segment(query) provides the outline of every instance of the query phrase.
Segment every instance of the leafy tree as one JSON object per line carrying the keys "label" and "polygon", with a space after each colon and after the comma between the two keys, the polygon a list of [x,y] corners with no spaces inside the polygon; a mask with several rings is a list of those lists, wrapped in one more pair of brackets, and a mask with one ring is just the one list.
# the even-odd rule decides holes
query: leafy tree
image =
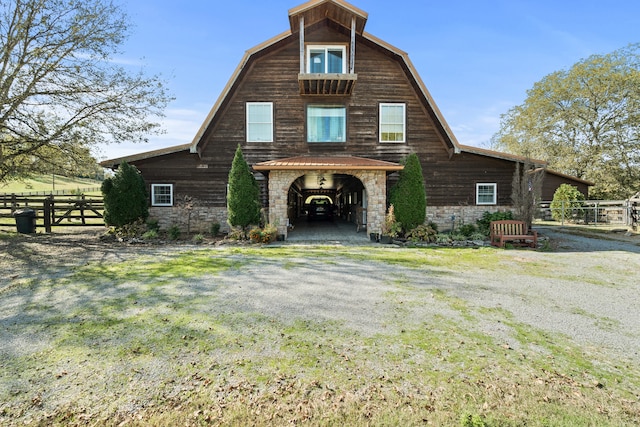
{"label": "leafy tree", "polygon": [[103,181],[101,188],[104,198],[105,209],[104,218],[107,225],[119,227],[132,223],[140,219],[145,220],[148,216],[148,196],[145,182],[141,174],[137,168],[123,161],[119,166],[114,176]]}
{"label": "leafy tree", "polygon": [[573,220],[575,216],[582,217],[584,212],[582,208],[582,202],[584,199],[584,195],[575,187],[568,184],[561,184],[556,190],[552,201],[550,207],[553,218],[558,221],[569,220]]}
{"label": "leafy tree", "polygon": [[396,220],[402,224],[402,228],[406,232],[424,223],[426,215],[426,194],[421,166],[417,155],[414,153],[408,156],[404,162],[404,168],[400,173],[399,180],[391,190],[390,195],[390,203],[394,206]]}
{"label": "leafy tree", "polygon": [[594,55],[575,64],[568,70],[554,72],[535,84],[528,92],[524,103],[509,110],[502,118],[500,131],[494,136],[493,143],[495,148],[547,160],[551,169],[595,182],[590,195],[596,198],[626,198],[640,190],[640,43],[603,55]]}
{"label": "leafy tree", "polygon": [[149,134],[159,130],[159,125],[155,122],[170,99],[159,77],[145,77],[142,72],[133,73],[113,61],[127,35],[129,24],[123,12],[109,0],[14,0],[0,2],[0,182],[32,173],[52,173],[47,169],[52,163],[67,168],[87,164],[89,148],[101,143],[145,140]]}
{"label": "leafy tree", "polygon": [[242,227],[244,233],[248,226],[259,224],[260,220],[260,212],[261,206],[259,198],[260,192],[258,184],[250,170],[249,166],[245,160],[240,146],[238,145],[232,164],[228,179],[228,194],[227,199],[228,221],[231,226]]}

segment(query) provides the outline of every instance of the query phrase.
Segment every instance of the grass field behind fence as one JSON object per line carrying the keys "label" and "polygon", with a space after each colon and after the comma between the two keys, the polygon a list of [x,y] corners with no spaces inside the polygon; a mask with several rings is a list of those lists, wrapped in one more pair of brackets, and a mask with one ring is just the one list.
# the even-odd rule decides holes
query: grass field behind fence
{"label": "grass field behind fence", "polygon": [[68,192],[76,191],[77,189],[88,188],[99,188],[101,185],[101,181],[81,178],[67,177],[56,175],[39,175],[24,180],[10,181],[6,183],[0,184],[0,193],[13,194],[37,192],[63,191]]}

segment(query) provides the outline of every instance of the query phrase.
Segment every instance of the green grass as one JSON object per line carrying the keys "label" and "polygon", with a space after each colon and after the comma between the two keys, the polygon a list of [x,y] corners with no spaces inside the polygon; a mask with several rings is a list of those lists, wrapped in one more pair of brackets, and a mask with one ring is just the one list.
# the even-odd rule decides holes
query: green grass
{"label": "green grass", "polygon": [[[326,264],[327,247],[295,247],[263,248],[245,247],[222,250],[196,250],[151,258],[144,255],[123,263],[93,263],[77,268],[58,279],[34,281],[23,305],[25,320],[5,323],[8,336],[35,336],[34,345],[2,358],[0,371],[0,423],[21,424],[28,419],[42,425],[254,425],[258,426],[295,424],[319,426],[348,425],[557,426],[633,426],[640,418],[640,374],[636,367],[580,345],[567,336],[535,328],[518,320],[505,308],[480,306],[436,285],[439,279],[459,275],[472,267],[503,270],[506,262],[513,276],[558,266],[552,259],[520,259],[498,250],[433,249],[331,248],[332,264]],[[353,263],[387,264],[390,273],[380,279],[386,288],[378,312],[384,327],[374,334],[363,333],[338,319],[283,317],[254,307],[249,293],[247,304],[229,305],[220,288],[220,278],[240,273],[248,265],[258,272],[274,267],[289,271],[305,268],[335,268]],[[578,308],[574,313],[617,328],[616,324]],[[3,294],[3,301],[17,301],[11,290]],[[504,333],[493,335],[487,325],[499,326]],[[52,295],[65,297],[63,305],[52,302]],[[430,279],[417,283],[416,276]]]}
{"label": "green grass", "polygon": [[23,180],[6,182],[0,185],[0,193],[12,193],[35,192],[58,190],[65,190],[74,191],[80,188],[99,188],[101,185],[101,181],[82,178],[65,177],[59,175],[55,175],[55,180],[53,175],[38,175]]}

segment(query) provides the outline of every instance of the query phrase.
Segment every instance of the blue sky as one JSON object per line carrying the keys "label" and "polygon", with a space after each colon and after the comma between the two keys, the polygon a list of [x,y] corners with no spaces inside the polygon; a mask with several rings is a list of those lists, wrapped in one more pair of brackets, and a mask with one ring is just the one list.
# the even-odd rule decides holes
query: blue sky
{"label": "blue sky", "polygon": [[[365,31],[407,52],[409,56],[460,143],[486,147],[499,126],[500,115],[524,101],[527,90],[549,73],[568,68],[576,62],[593,54],[604,54],[640,41],[640,0],[626,0],[462,0],[436,1],[430,0],[352,0],[352,4],[370,14]],[[137,70],[141,64],[148,74],[162,74],[175,100],[167,108],[163,124],[167,134],[151,137],[149,144],[115,144],[102,147],[97,156],[101,159],[118,157],[190,142],[237,66],[246,50],[289,29],[288,10],[301,4],[304,0],[234,1],[210,0],[135,0],[122,4],[133,24],[121,56],[113,59],[132,65]]]}

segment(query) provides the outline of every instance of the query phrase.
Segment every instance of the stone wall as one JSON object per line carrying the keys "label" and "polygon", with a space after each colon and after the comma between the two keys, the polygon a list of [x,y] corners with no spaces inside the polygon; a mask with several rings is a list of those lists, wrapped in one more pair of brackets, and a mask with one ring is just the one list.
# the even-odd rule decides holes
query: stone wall
{"label": "stone wall", "polygon": [[[220,231],[226,233],[231,230],[227,222],[227,208],[204,207],[194,207],[191,212],[190,221],[190,231],[193,233],[207,233],[211,230],[211,225],[216,222],[220,224]],[[149,212],[150,217],[158,220],[159,225],[162,230],[166,230],[173,225],[177,225],[183,233],[187,231],[187,212],[183,209],[174,205],[173,207],[150,207]]]}
{"label": "stone wall", "polygon": [[437,224],[440,231],[449,230],[452,228],[452,222],[455,221],[455,227],[465,224],[476,224],[476,220],[481,218],[484,212],[488,211],[493,213],[498,211],[502,212],[512,210],[512,206],[427,206],[427,222],[433,222]]}
{"label": "stone wall", "polygon": [[[368,200],[367,219],[367,231],[379,233],[381,225],[384,220],[386,205],[386,177],[384,172],[376,171],[340,171],[340,173],[347,173],[357,177],[362,181],[367,191]],[[436,223],[440,231],[450,230],[452,225],[452,215],[455,215],[455,227],[465,224],[473,224],[487,211],[491,212],[512,210],[512,206],[427,206],[427,221]],[[278,225],[278,232],[286,236],[287,202],[288,190],[295,179],[307,172],[293,171],[271,171],[269,185],[270,203],[269,222]],[[227,209],[222,207],[195,207],[191,214],[191,232],[209,232],[212,223],[216,222],[220,224],[220,232],[227,233],[231,230],[227,222]],[[182,231],[187,232],[187,218],[184,209],[173,207],[149,207],[150,218],[158,219],[160,228],[165,230],[175,224],[179,226]]]}

